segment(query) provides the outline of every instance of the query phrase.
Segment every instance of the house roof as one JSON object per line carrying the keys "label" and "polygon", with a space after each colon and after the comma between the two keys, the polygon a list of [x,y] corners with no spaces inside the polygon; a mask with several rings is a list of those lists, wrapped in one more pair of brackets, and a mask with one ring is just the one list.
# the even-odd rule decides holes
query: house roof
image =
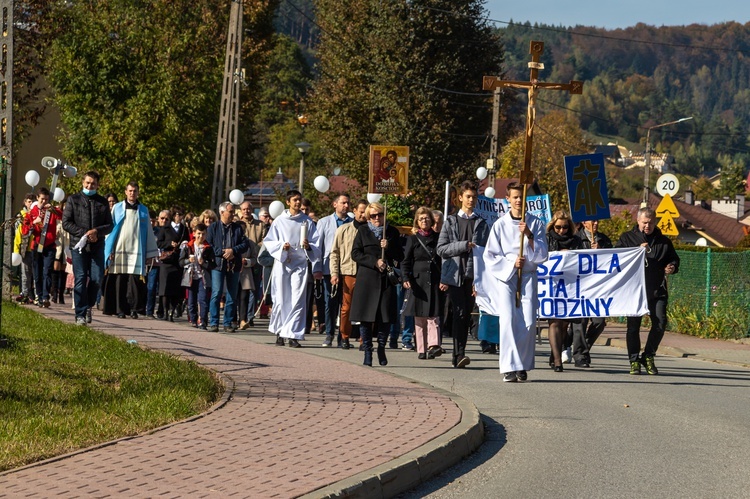
{"label": "house roof", "polygon": [[601,153],[607,157],[617,158],[621,156],[619,147],[616,145],[600,145],[602,144],[596,146],[594,153]]}
{"label": "house roof", "polygon": [[[673,198],[674,203],[680,215],[675,222],[684,229],[690,228],[704,232],[722,246],[727,247],[735,247],[739,241],[745,237],[745,225],[735,219],[711,211],[695,205],[691,205]],[[628,199],[627,204],[615,205],[610,205],[610,212],[612,217],[619,215],[622,211],[629,211],[634,221],[641,202],[638,200]],[[663,198],[651,192],[649,199],[649,207],[656,209]]]}

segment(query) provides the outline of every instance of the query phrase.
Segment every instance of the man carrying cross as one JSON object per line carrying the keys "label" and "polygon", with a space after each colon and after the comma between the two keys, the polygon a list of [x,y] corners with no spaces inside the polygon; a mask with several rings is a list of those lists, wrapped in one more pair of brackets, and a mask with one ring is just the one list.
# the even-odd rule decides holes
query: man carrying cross
{"label": "man carrying cross", "polygon": [[[534,368],[534,338],[531,330],[535,321],[536,301],[536,265],[547,260],[547,246],[544,228],[540,220],[526,213],[526,192],[534,177],[531,167],[533,135],[535,116],[535,96],[538,89],[566,90],[573,94],[582,94],[582,82],[575,81],[565,84],[538,82],[538,71],[545,66],[539,61],[544,48],[544,42],[531,41],[530,50],[532,61],[528,63],[530,70],[529,82],[517,81],[503,81],[496,77],[486,76],[483,82],[483,90],[494,90],[499,87],[528,88],[528,102],[525,141],[524,164],[519,176],[521,182],[508,185],[508,200],[512,209],[494,224],[484,254],[484,261],[491,283],[495,283],[501,292],[496,302],[496,310],[487,312],[500,316],[500,369],[505,382],[526,381],[527,371]],[[515,307],[511,302],[515,293]]]}

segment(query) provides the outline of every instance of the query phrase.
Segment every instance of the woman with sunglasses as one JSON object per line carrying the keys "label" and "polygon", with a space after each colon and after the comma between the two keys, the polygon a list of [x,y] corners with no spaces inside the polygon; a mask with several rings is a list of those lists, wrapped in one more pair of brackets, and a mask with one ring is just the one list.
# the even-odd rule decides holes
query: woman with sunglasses
{"label": "woman with sunglasses", "polygon": [[[564,251],[582,249],[582,241],[575,233],[574,225],[568,214],[563,211],[556,211],[553,216],[547,227],[547,239],[549,251]],[[555,372],[563,372],[562,359],[562,351],[565,341],[565,337],[570,321],[562,319],[550,319],[548,336],[551,350],[550,363]]]}
{"label": "woman with sunglasses", "polygon": [[360,226],[354,239],[351,257],[358,265],[350,312],[350,321],[360,322],[360,332],[364,348],[364,365],[372,366],[373,335],[377,336],[377,351],[378,361],[381,366],[387,365],[385,349],[391,324],[398,322],[397,297],[397,287],[387,278],[387,268],[404,259],[398,230],[386,224],[383,205],[379,203],[372,203],[367,206],[365,213],[367,223]]}

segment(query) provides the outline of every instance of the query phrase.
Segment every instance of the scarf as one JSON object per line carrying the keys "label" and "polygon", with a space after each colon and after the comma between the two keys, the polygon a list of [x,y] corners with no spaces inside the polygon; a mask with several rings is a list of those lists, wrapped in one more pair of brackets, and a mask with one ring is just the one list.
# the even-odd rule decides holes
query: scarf
{"label": "scarf", "polygon": [[417,231],[418,234],[424,237],[426,237],[432,234],[433,232],[433,230],[431,228],[426,231],[419,229]]}
{"label": "scarf", "polygon": [[[553,239],[557,242],[559,249],[571,249],[572,245],[576,244],[576,239],[573,234],[569,229],[566,234],[559,234],[554,230],[549,233]],[[572,249],[578,249],[577,248]]]}
{"label": "scarf", "polygon": [[377,227],[370,222],[368,220],[368,225],[370,229],[377,239],[382,239],[383,235],[384,226],[381,226]]}

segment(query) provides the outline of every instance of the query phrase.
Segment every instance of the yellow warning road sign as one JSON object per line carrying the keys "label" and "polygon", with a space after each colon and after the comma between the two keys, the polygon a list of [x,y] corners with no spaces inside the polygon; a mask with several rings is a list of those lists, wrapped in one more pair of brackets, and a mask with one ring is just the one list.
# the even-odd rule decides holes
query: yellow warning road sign
{"label": "yellow warning road sign", "polygon": [[656,213],[657,217],[662,218],[666,216],[673,218],[679,217],[679,213],[676,207],[669,194],[665,194],[662,200],[656,209]]}
{"label": "yellow warning road sign", "polygon": [[656,210],[656,216],[660,219],[658,225],[657,225],[663,234],[669,236],[678,236],[679,232],[674,219],[679,218],[679,213],[669,194],[665,194],[662,200]]}

